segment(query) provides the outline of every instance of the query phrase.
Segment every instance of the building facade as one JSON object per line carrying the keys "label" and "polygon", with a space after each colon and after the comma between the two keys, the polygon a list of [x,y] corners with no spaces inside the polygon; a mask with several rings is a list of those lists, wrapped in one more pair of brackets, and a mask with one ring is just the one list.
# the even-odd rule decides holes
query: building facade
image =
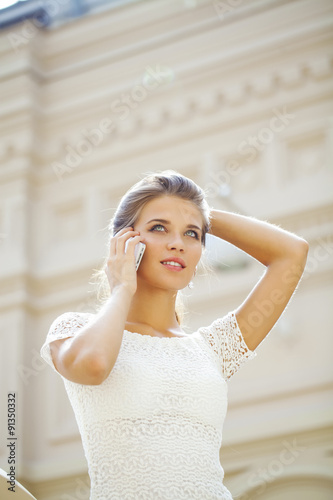
{"label": "building facade", "polygon": [[[16,477],[40,500],[89,499],[89,477],[77,425],[62,382],[38,355],[52,321],[65,311],[94,311],[95,299],[90,282],[92,271],[101,265],[106,252],[107,236],[106,227],[122,195],[148,171],[173,169],[195,180],[207,193],[207,201],[214,208],[236,212],[272,222],[305,238],[310,244],[308,263],[300,283],[286,310],[257,351],[258,356],[235,375],[229,385],[229,408],[224,428],[221,461],[225,471],[225,484],[238,500],[329,500],[333,493],[332,442],[333,376],[331,357],[333,350],[333,169],[333,85],[333,4],[328,0],[253,0],[243,1],[157,0],[128,3],[88,14],[72,22],[42,28],[31,18],[0,31],[1,100],[0,237],[1,381],[1,429],[7,429],[7,394],[16,394]],[[261,276],[265,268],[253,259],[210,236],[208,243],[215,276],[197,275],[193,291],[185,291],[188,330],[199,328],[241,304]],[[8,471],[8,449],[1,439],[0,467]]]}

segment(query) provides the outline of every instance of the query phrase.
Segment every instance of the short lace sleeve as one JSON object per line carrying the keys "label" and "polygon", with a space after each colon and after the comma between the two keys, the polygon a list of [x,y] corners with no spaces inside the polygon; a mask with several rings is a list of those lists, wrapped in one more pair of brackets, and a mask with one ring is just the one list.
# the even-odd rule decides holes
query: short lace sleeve
{"label": "short lace sleeve", "polygon": [[238,324],[234,311],[231,311],[223,317],[215,320],[210,326],[200,328],[199,330],[201,334],[217,356],[224,378],[228,380],[238,371],[240,367],[245,361],[253,358],[256,356],[256,352],[250,350],[246,344]]}
{"label": "short lace sleeve", "polygon": [[40,350],[40,354],[43,359],[58,373],[54,365],[50,349],[50,343],[56,340],[63,339],[74,336],[81,328],[87,324],[91,316],[91,313],[67,312],[57,317],[53,322],[50,327],[44,343]]}

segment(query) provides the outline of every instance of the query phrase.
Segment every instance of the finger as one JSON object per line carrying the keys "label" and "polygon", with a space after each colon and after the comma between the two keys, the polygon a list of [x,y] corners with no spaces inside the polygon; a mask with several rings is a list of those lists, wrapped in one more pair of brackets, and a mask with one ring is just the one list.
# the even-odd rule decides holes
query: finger
{"label": "finger", "polygon": [[117,237],[123,234],[127,231],[133,230],[133,227],[126,227],[122,229],[118,231],[117,231],[113,237]]}
{"label": "finger", "polygon": [[126,233],[134,229],[130,227],[126,227],[128,228],[124,228],[118,232],[114,236],[110,238],[109,247],[109,255],[113,255],[116,251],[118,238],[124,235],[126,235]]}
{"label": "finger", "polygon": [[[142,239],[141,235],[136,235],[138,236],[134,236],[133,239],[131,239],[128,241],[126,253],[129,251],[134,254],[134,250],[137,243]],[[126,242],[124,242],[124,247],[125,249]]]}
{"label": "finger", "polygon": [[[129,231],[124,234],[117,239],[117,245],[116,243],[117,250],[123,252],[124,249],[127,241],[131,239],[130,238],[136,237],[138,235],[138,231],[136,231],[132,230],[134,231]],[[130,243],[132,240],[129,242]]]}

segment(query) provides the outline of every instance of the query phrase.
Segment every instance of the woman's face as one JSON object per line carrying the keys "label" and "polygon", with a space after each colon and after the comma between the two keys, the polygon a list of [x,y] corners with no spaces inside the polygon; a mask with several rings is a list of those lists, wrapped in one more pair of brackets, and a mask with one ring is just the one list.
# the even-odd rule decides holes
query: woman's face
{"label": "woman's face", "polygon": [[[139,231],[142,238],[142,242],[146,244],[146,249],[138,269],[138,280],[143,279],[156,287],[178,290],[185,288],[193,276],[196,266],[200,259],[202,252],[201,236],[203,223],[201,213],[193,203],[175,196],[164,195],[151,201],[144,207],[133,230]],[[169,260],[177,257],[184,261],[185,267],[178,272],[163,265],[160,261]],[[155,219],[162,219],[169,222],[163,222]]]}

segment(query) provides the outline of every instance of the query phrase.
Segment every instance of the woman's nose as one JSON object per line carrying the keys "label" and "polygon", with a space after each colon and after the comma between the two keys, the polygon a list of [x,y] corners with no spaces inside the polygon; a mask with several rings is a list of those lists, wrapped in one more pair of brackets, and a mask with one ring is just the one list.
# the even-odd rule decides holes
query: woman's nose
{"label": "woman's nose", "polygon": [[184,244],[183,240],[180,235],[178,236],[174,236],[169,240],[168,245],[169,248],[175,248],[182,249],[184,248]]}

